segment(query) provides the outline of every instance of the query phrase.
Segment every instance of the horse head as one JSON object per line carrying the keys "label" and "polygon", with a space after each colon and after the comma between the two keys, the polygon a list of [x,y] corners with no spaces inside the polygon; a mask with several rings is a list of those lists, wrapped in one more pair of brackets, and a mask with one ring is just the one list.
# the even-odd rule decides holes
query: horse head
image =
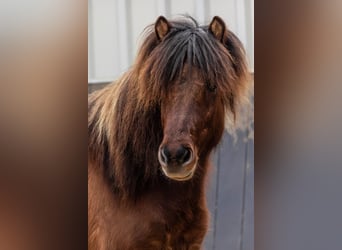
{"label": "horse head", "polygon": [[161,16],[157,20],[154,26],[156,40],[156,44],[147,61],[148,68],[151,78],[148,82],[153,86],[146,88],[153,92],[158,89],[158,99],[160,107],[160,116],[163,133],[163,137],[158,149],[158,159],[163,173],[171,179],[178,181],[185,181],[191,179],[195,174],[201,160],[207,157],[211,151],[219,142],[224,131],[225,115],[229,110],[234,116],[236,104],[239,98],[239,92],[246,74],[245,56],[240,42],[231,32],[227,30],[224,21],[218,17],[214,17],[209,26],[200,26],[193,20],[193,24],[175,21],[169,22],[166,18]]}

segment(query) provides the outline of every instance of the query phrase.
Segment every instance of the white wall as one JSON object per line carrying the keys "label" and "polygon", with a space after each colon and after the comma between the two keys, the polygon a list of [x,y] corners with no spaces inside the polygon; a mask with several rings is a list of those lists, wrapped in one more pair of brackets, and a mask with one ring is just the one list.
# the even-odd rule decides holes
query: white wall
{"label": "white wall", "polygon": [[164,15],[168,18],[181,14],[189,14],[199,21],[200,24],[208,24],[214,15],[218,15],[224,19],[229,29],[233,31],[240,39],[246,47],[248,58],[251,71],[254,71],[254,0],[144,0],[88,0],[88,23],[88,82],[111,81],[115,79],[131,65],[137,50],[139,43],[139,38],[144,28],[148,25],[154,22],[159,15]]}

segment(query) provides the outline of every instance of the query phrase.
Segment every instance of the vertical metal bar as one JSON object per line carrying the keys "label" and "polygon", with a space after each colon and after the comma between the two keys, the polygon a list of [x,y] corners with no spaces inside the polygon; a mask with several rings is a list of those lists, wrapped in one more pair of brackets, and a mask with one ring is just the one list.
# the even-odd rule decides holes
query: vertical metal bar
{"label": "vertical metal bar", "polygon": [[[121,63],[121,56],[122,56],[120,52],[121,48],[120,43],[118,38],[117,39],[118,41],[116,49],[116,55],[112,55],[116,57],[117,65],[118,65],[116,71],[115,70],[115,75],[119,75],[120,73]],[[117,37],[119,36],[120,32],[118,32],[118,31],[120,27],[120,22],[118,12],[120,12],[119,8],[118,3],[119,0],[113,0],[115,3],[115,9],[116,25],[117,27],[115,36]]]}
{"label": "vertical metal bar", "polygon": [[164,0],[165,9],[165,13],[166,17],[170,18],[172,13],[171,6],[171,0]]}
{"label": "vertical metal bar", "polygon": [[127,37],[128,37],[126,13],[126,1],[124,0],[116,0],[116,14],[117,18],[118,34],[117,39],[118,37],[118,57],[119,63],[118,61],[119,69],[119,74],[123,72],[124,70],[128,68],[129,63],[128,62],[128,46]]}
{"label": "vertical metal bar", "polygon": [[201,24],[203,24],[205,21],[205,0],[194,0],[195,10],[195,14],[197,21]]}
{"label": "vertical metal bar", "polygon": [[235,29],[234,32],[237,33],[239,32],[238,17],[238,12],[237,1],[239,0],[233,0],[234,6],[234,24],[233,24]]}
{"label": "vertical metal bar", "polygon": [[211,18],[210,16],[211,10],[210,5],[211,1],[209,0],[204,0],[204,24],[206,24],[210,22],[211,21],[210,18]]}
{"label": "vertical metal bar", "polygon": [[246,10],[245,1],[236,1],[236,6],[237,20],[237,24],[239,32],[239,36],[242,41],[246,46],[247,42],[246,25]]}
{"label": "vertical metal bar", "polygon": [[245,148],[244,166],[243,177],[243,183],[242,198],[241,215],[240,234],[239,249],[241,250],[243,249],[244,239],[244,231],[245,213],[246,207],[245,209],[246,190],[247,183],[246,181],[247,177],[248,161],[248,141],[249,129],[246,129],[245,136],[246,143]]}
{"label": "vertical metal bar", "polygon": [[133,61],[134,57],[133,52],[133,44],[132,31],[133,33],[132,26],[132,0],[126,0],[127,5],[126,6],[126,14],[127,32],[127,51],[128,61],[128,65],[131,65]]}
{"label": "vertical metal bar", "polygon": [[166,1],[164,0],[155,0],[155,5],[158,7],[156,8],[157,10],[156,16],[158,16],[162,15],[167,17],[166,14]]}
{"label": "vertical metal bar", "polygon": [[219,175],[220,177],[221,154],[222,146],[220,146],[217,151],[217,161],[216,166],[217,170],[216,177],[215,198],[214,210],[213,227],[213,237],[212,246],[212,250],[214,250],[216,249],[216,245],[217,227],[217,219],[218,209],[219,191],[219,179],[220,181]]}
{"label": "vertical metal bar", "polygon": [[253,0],[245,0],[245,8],[246,28],[246,49],[248,53],[249,61],[249,66],[251,71],[254,71],[254,40],[253,33],[254,35],[253,28],[253,5]]}
{"label": "vertical metal bar", "polygon": [[89,69],[88,76],[88,81],[89,79],[93,79],[96,77],[95,66],[95,59],[94,44],[93,19],[93,9],[92,0],[88,0],[88,71]]}

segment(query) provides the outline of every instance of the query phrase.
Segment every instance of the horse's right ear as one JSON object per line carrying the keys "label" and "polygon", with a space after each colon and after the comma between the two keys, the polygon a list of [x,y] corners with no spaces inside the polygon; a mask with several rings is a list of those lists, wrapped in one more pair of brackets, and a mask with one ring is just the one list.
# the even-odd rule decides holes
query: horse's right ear
{"label": "horse's right ear", "polygon": [[226,27],[225,23],[220,17],[216,16],[215,16],[209,25],[209,31],[213,34],[215,38],[221,42],[224,42],[224,36],[226,31]]}
{"label": "horse's right ear", "polygon": [[170,30],[171,26],[167,20],[164,16],[159,16],[155,23],[155,32],[158,39],[161,40],[167,35]]}

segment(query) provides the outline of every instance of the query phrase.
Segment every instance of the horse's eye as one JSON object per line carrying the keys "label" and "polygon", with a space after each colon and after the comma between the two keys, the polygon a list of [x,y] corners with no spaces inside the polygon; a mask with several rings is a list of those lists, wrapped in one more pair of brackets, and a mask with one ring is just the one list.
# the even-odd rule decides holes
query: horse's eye
{"label": "horse's eye", "polygon": [[207,82],[206,84],[209,91],[212,92],[216,92],[217,86],[209,83]]}

